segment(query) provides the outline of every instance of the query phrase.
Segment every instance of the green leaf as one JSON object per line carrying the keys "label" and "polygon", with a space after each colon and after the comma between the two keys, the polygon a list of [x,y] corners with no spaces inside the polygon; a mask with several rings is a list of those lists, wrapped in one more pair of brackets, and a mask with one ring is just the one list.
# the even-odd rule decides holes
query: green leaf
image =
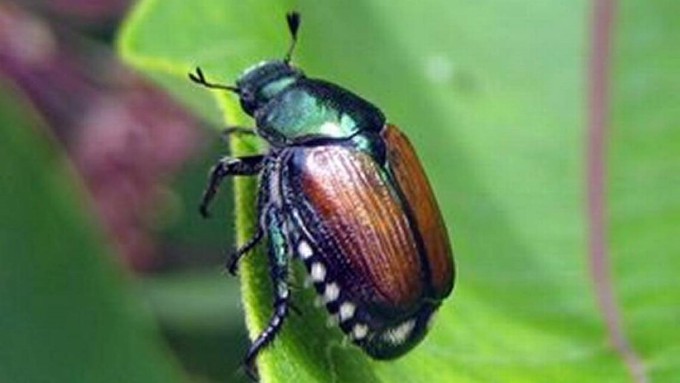
{"label": "green leaf", "polygon": [[680,285],[675,271],[680,269],[680,180],[680,107],[680,77],[678,73],[680,54],[675,42],[680,34],[680,6],[676,1],[666,0],[650,4],[627,1],[620,6],[618,22],[620,26],[614,53],[612,122],[609,153],[610,173],[608,186],[611,252],[615,259],[613,272],[621,306],[624,313],[624,323],[631,343],[646,360],[651,380],[655,382],[673,382],[680,376],[680,331],[677,324],[680,319]]}
{"label": "green leaf", "polygon": [[142,279],[140,291],[144,298],[150,305],[165,336],[185,368],[194,376],[199,376],[206,379],[210,377],[216,381],[241,382],[249,382],[245,376],[240,377],[236,372],[247,349],[247,337],[244,327],[237,279],[227,279],[213,268],[209,270],[174,273],[163,273]]}
{"label": "green leaf", "polygon": [[[376,0],[363,2],[303,1],[294,3],[303,16],[299,45],[293,60],[310,75],[342,84],[380,105],[392,121],[409,134],[427,169],[453,238],[460,275],[453,296],[444,305],[429,337],[409,355],[393,362],[376,362],[343,341],[338,330],[324,328],[324,313],[311,307],[311,292],[298,292],[295,299],[305,315],[290,317],[280,337],[258,360],[263,382],[335,382],[630,381],[629,362],[607,339],[612,330],[596,300],[604,282],[593,277],[588,243],[595,233],[588,228],[587,155],[591,6],[590,2],[456,1],[397,2]],[[677,49],[672,49],[677,31],[672,0],[650,3],[622,2],[615,25],[612,81],[613,119],[610,141],[607,215],[611,224],[606,241],[613,270],[611,288],[618,303],[622,331],[653,381],[667,381],[678,374],[678,331],[672,325],[680,316],[680,288],[671,275],[677,268],[679,214],[677,199],[680,152],[672,121],[678,121]],[[263,59],[282,57],[288,44],[283,14],[293,6],[288,2],[204,0],[192,2],[144,0],[131,15],[119,39],[122,56],[148,75],[170,83],[177,96],[196,107],[196,93],[185,74],[198,64],[212,80],[231,84],[244,68]],[[265,255],[252,253],[242,270],[242,285],[248,328],[252,337],[263,329],[272,309]],[[255,180],[236,182],[238,238],[242,242],[255,224],[254,210]],[[232,95],[212,93],[229,124],[253,124],[240,113]],[[233,149],[236,155],[259,149],[254,142],[237,142]]]}
{"label": "green leaf", "polygon": [[146,308],[133,296],[121,269],[108,250],[98,225],[90,214],[91,206],[72,169],[49,138],[25,101],[12,96],[3,80],[0,98],[0,274],[0,382],[180,382],[179,367],[163,346]]}

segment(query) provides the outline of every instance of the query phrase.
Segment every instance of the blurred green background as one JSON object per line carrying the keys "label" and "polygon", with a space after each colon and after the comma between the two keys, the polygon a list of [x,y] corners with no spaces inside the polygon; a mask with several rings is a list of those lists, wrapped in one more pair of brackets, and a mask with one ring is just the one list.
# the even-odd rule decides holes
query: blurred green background
{"label": "blurred green background", "polygon": [[[192,87],[185,74],[199,64],[211,78],[229,83],[249,64],[284,54],[288,40],[282,15],[294,8],[303,14],[301,38],[294,60],[311,75],[339,83],[375,102],[411,137],[430,177],[455,244],[459,281],[427,340],[405,358],[387,364],[370,361],[356,349],[342,344],[337,330],[324,328],[324,315],[310,307],[311,293],[299,293],[303,316],[292,316],[280,340],[262,357],[261,375],[267,382],[674,382],[680,374],[680,287],[680,125],[680,4],[676,1],[442,1],[311,1],[145,0],[134,4],[127,0],[0,1],[0,257],[0,382],[244,382],[239,362],[247,347],[244,307],[251,332],[260,330],[270,311],[264,260],[247,263],[241,301],[239,280],[225,277],[221,267],[228,249],[234,246],[234,209],[246,214],[253,184],[239,185],[244,200],[234,206],[231,187],[224,187],[211,220],[202,220],[195,211],[210,166],[230,149],[215,133],[225,122],[249,124],[229,97]],[[254,149],[251,142],[234,150]]]}

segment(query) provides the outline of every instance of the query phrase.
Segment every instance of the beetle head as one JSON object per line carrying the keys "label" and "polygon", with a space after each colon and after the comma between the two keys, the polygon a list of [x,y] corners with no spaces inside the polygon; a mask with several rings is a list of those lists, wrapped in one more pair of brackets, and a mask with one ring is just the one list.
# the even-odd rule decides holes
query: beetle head
{"label": "beetle head", "polygon": [[241,105],[245,112],[253,117],[257,110],[264,106],[275,96],[298,79],[304,77],[303,72],[290,64],[291,57],[297,41],[297,33],[300,23],[300,15],[296,11],[286,14],[289,31],[291,35],[291,43],[287,52],[282,60],[274,60],[262,62],[247,69],[238,79],[235,86],[209,82],[205,77],[201,69],[197,67],[194,73],[189,73],[189,78],[196,83],[207,88],[224,90],[233,92],[239,95]]}
{"label": "beetle head", "polygon": [[292,84],[299,78],[305,76],[300,70],[290,65],[287,61],[281,60],[273,60],[260,63],[246,70],[236,82],[240,99],[241,105],[245,112],[252,116],[255,112],[288,86]]}
{"label": "beetle head", "polygon": [[251,116],[261,107],[267,103],[270,99],[280,92],[297,79],[304,76],[300,70],[290,65],[291,57],[297,42],[297,34],[300,23],[300,15],[296,12],[291,12],[286,15],[288,27],[291,37],[291,43],[287,52],[283,60],[273,60],[260,63],[246,70],[237,81],[237,87],[243,109]]}

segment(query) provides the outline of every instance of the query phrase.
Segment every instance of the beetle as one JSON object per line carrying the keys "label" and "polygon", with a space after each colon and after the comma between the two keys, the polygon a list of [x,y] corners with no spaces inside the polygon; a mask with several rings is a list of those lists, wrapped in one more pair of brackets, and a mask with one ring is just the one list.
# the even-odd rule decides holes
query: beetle
{"label": "beetle", "polygon": [[411,144],[396,126],[388,123],[380,109],[352,92],[330,82],[308,77],[290,62],[297,39],[301,16],[294,12],[286,16],[292,41],[284,59],[261,62],[245,70],[233,86],[209,82],[199,67],[189,75],[191,80],[207,88],[226,90],[237,94],[243,110],[255,119],[255,129],[231,128],[229,133],[255,133],[268,143],[268,152],[258,155],[222,158],[213,169],[200,207],[204,217],[221,181],[227,176],[259,176],[257,203],[259,224],[252,238],[233,253],[228,264],[229,271],[235,275],[239,261],[263,239],[267,238],[271,280],[274,292],[273,313],[265,330],[253,341],[245,358],[246,371],[254,375],[254,363],[259,352],[275,339],[290,311],[289,264],[294,258],[303,262],[316,290],[332,318],[352,341],[374,359],[391,359],[403,355],[423,339],[436,310],[453,289],[455,268],[447,230],[428,180]]}

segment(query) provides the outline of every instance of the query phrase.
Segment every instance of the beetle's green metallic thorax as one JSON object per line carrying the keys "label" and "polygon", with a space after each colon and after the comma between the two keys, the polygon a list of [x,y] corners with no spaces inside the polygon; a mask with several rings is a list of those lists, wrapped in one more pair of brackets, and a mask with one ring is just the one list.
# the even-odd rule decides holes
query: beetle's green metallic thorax
{"label": "beetle's green metallic thorax", "polygon": [[241,91],[241,103],[245,111],[256,119],[258,133],[272,145],[278,147],[318,140],[346,139],[360,132],[379,132],[385,124],[385,117],[378,108],[360,97],[338,86],[321,80],[309,79],[299,70],[282,61],[270,61],[248,69],[236,83]]}

